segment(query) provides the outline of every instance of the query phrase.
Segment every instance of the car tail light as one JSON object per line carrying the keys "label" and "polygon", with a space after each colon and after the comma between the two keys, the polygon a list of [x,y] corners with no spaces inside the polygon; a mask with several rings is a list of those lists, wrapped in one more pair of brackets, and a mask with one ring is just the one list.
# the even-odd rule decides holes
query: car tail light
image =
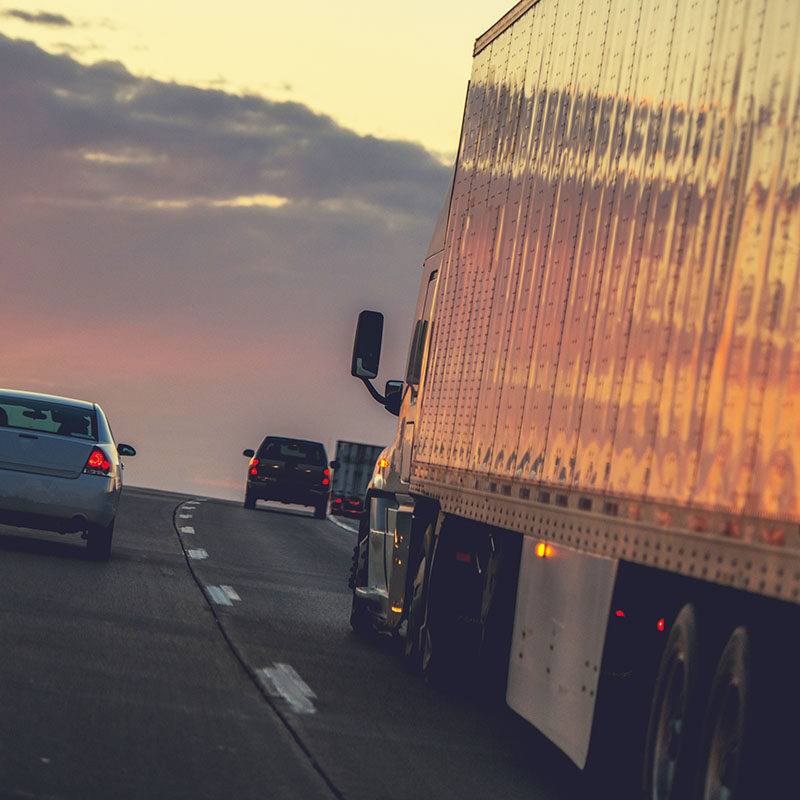
{"label": "car tail light", "polygon": [[112,469],[112,464],[105,452],[98,447],[94,447],[89,457],[83,470],[85,474],[99,475],[103,476],[109,474]]}
{"label": "car tail light", "polygon": [[250,462],[249,466],[250,470],[249,470],[251,475],[257,475],[258,473],[257,467],[259,460],[255,457],[253,457]]}

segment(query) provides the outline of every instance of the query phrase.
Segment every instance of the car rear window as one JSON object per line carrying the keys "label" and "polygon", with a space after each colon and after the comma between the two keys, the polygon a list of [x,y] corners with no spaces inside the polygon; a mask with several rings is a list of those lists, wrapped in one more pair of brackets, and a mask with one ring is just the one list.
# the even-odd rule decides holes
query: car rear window
{"label": "car rear window", "polygon": [[271,437],[264,440],[259,449],[258,458],[269,460],[294,460],[314,466],[326,466],[326,458],[323,446],[318,443],[300,440],[294,440]]}
{"label": "car rear window", "polygon": [[54,434],[92,441],[97,441],[97,420],[95,410],[91,408],[81,407],[53,401],[15,397],[6,395],[0,395],[0,426],[24,430]]}

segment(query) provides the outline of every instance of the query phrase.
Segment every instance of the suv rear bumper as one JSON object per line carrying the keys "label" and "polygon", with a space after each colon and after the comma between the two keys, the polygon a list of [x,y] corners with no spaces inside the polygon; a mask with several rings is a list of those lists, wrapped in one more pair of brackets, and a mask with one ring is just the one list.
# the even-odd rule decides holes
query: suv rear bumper
{"label": "suv rear bumper", "polygon": [[329,494],[326,489],[320,488],[299,487],[270,481],[256,481],[248,480],[246,486],[247,493],[253,500],[271,500],[289,504],[307,505],[315,507],[322,503],[327,503]]}

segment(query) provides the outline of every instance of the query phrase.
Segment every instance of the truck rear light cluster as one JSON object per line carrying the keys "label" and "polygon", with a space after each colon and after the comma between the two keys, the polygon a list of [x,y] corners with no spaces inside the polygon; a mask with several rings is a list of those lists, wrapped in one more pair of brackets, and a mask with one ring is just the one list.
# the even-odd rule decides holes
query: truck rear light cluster
{"label": "truck rear light cluster", "polygon": [[83,470],[83,473],[88,474],[105,476],[111,472],[112,465],[108,457],[103,450],[98,447],[94,447],[89,457]]}

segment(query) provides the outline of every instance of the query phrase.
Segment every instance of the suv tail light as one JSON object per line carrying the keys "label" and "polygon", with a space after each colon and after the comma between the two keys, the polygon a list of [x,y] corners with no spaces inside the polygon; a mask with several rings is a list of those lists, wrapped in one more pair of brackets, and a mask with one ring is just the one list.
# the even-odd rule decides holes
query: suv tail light
{"label": "suv tail light", "polygon": [[258,473],[257,466],[259,462],[258,458],[254,457],[250,461],[249,467],[249,471],[251,475],[257,475]]}
{"label": "suv tail light", "polygon": [[323,472],[324,476],[322,483],[324,485],[328,485],[329,483],[329,477],[328,477],[330,473],[329,469],[325,468]]}
{"label": "suv tail light", "polygon": [[83,473],[88,474],[106,476],[112,471],[112,464],[105,452],[98,447],[94,447],[89,457],[83,470]]}

